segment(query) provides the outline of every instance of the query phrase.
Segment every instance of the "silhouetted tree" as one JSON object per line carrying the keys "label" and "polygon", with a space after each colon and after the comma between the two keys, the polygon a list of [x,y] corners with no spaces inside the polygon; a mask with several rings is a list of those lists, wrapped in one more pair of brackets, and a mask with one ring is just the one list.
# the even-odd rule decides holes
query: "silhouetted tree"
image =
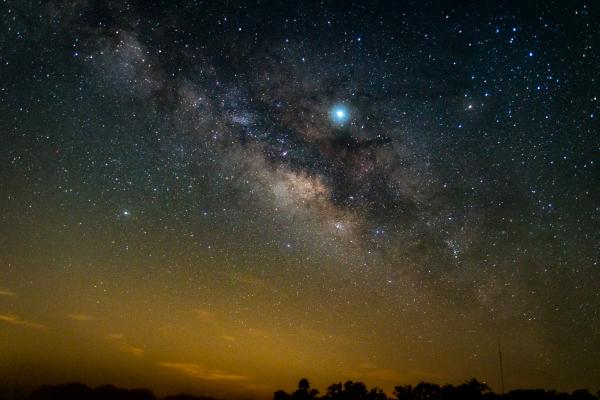
{"label": "silhouetted tree", "polygon": [[501,395],[492,392],[487,384],[480,382],[475,379],[472,379],[458,386],[454,386],[449,384],[440,388],[438,385],[422,382],[413,388],[411,385],[396,386],[394,393],[397,400],[422,400],[426,399],[433,400],[597,400],[598,398],[590,393],[586,390],[580,390],[574,391],[571,395],[554,391],[545,391],[540,389],[532,390],[513,390],[508,393]]}
{"label": "silhouetted tree", "polygon": [[339,383],[333,384],[329,386],[326,393],[322,398],[324,400],[387,400],[387,397],[381,389],[374,388],[369,391],[363,382],[358,382],[348,381],[343,384]]}
{"label": "silhouetted tree", "polygon": [[441,389],[441,398],[445,400],[460,400],[460,396],[455,386],[450,384],[446,384],[448,385],[444,385]]}
{"label": "silhouetted tree", "polygon": [[557,393],[554,391],[545,391],[541,389],[521,389],[519,390],[513,390],[504,395],[503,398],[510,400],[570,400],[570,395],[563,393]]}
{"label": "silhouetted tree", "polygon": [[412,385],[403,385],[401,386],[395,386],[394,390],[395,389],[393,394],[395,395],[397,400],[415,400],[415,397],[414,397]]}
{"label": "silhouetted tree", "polygon": [[288,393],[282,390],[276,390],[278,391],[274,392],[273,400],[291,400],[292,396]]}
{"label": "silhouetted tree", "polygon": [[413,389],[414,399],[417,400],[436,400],[441,399],[441,389],[439,385],[425,382],[421,382]]}
{"label": "silhouetted tree", "polygon": [[482,399],[484,394],[491,390],[488,385],[480,382],[473,378],[463,384],[459,385],[456,389],[458,396],[463,400],[477,400]]}
{"label": "silhouetted tree", "polygon": [[341,399],[343,395],[342,393],[343,389],[341,382],[339,383],[335,383],[329,386],[325,394],[322,398],[328,400]]}
{"label": "silhouetted tree", "polygon": [[66,384],[53,386],[51,385],[44,385],[37,389],[29,398],[31,400],[79,400],[92,398],[92,390],[84,384],[78,383],[68,383]]}
{"label": "silhouetted tree", "polygon": [[388,400],[388,398],[384,391],[378,388],[374,387],[369,391],[368,395],[368,399],[371,400]]}
{"label": "silhouetted tree", "polygon": [[348,381],[344,383],[344,392],[346,400],[367,400],[368,393],[367,388],[365,384],[361,382],[356,382]]}
{"label": "silhouetted tree", "polygon": [[578,389],[580,390],[575,390],[571,395],[571,400],[596,400],[596,397],[590,393],[587,389]]}
{"label": "silhouetted tree", "polygon": [[155,400],[155,398],[152,391],[147,389],[137,389],[129,390],[115,387],[114,385],[104,385],[106,386],[101,386],[93,390],[93,395],[96,400],[103,400],[107,399],[116,400]]}
{"label": "silhouetted tree", "polygon": [[302,378],[298,384],[298,388],[292,395],[292,400],[313,400],[317,398],[319,391],[315,389],[310,389],[310,384],[307,378]]}

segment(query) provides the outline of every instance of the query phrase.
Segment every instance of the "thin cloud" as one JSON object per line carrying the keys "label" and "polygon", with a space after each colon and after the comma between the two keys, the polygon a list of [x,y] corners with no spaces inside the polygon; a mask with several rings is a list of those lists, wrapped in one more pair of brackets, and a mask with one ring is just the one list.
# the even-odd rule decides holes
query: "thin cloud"
{"label": "thin cloud", "polygon": [[132,345],[125,339],[125,335],[122,333],[111,333],[106,336],[106,340],[110,342],[114,343],[119,346],[119,350],[125,353],[138,357],[144,356],[146,352],[145,349]]}
{"label": "thin cloud", "polygon": [[30,321],[24,320],[17,316],[13,315],[0,315],[0,321],[19,326],[35,329],[43,330],[48,329],[44,325],[39,323]]}
{"label": "thin cloud", "polygon": [[121,345],[120,350],[126,353],[139,357],[143,356],[145,354],[145,350],[141,348],[137,347],[128,344],[125,344]]}
{"label": "thin cloud", "polygon": [[68,317],[76,321],[83,322],[89,322],[95,319],[93,316],[85,314],[75,313],[71,313],[73,314],[68,314]]}
{"label": "thin cloud", "polygon": [[17,293],[7,289],[0,289],[0,296],[15,297],[19,296],[18,295]]}
{"label": "thin cloud", "polygon": [[116,341],[124,339],[124,334],[120,333],[111,333],[107,335],[106,338],[109,341]]}
{"label": "thin cloud", "polygon": [[251,379],[248,376],[230,373],[225,371],[208,369],[200,365],[192,363],[163,362],[158,364],[165,368],[175,370],[182,374],[196,378],[206,380],[215,380],[238,381],[242,381]]}

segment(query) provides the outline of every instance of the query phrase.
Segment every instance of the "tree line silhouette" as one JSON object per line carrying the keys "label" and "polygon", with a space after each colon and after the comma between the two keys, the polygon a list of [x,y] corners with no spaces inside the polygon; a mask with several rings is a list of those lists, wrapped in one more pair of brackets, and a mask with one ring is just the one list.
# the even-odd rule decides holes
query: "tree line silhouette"
{"label": "tree line silhouette", "polygon": [[[392,396],[388,396],[384,391],[376,387],[370,389],[362,382],[347,381],[343,383],[335,383],[329,386],[322,396],[318,389],[311,388],[308,380],[304,378],[299,381],[297,389],[291,393],[280,390],[274,391],[273,400],[600,400],[600,390],[596,396],[585,389],[576,390],[571,393],[561,393],[553,390],[533,389],[512,390],[504,394],[495,394],[487,384],[472,379],[458,386],[448,384],[442,386],[432,383],[422,382],[414,386],[410,385],[395,386]],[[106,385],[95,388],[91,388],[81,383],[68,383],[60,385],[43,385],[29,395],[15,393],[11,396],[0,391],[0,400],[159,400],[150,389],[125,389],[110,385]],[[181,394],[160,398],[160,400],[218,400],[211,397]]]}
{"label": "tree line silhouette", "polygon": [[370,389],[362,382],[347,381],[343,385],[341,382],[330,385],[322,396],[319,396],[319,391],[311,388],[308,380],[304,378],[299,381],[298,389],[291,393],[279,390],[274,393],[273,400],[600,400],[600,390],[596,397],[586,389],[575,390],[571,393],[560,393],[553,390],[533,389],[526,389],[512,390],[504,394],[495,394],[487,384],[472,379],[460,385],[456,386],[449,384],[442,386],[433,383],[421,382],[415,386],[409,385],[395,386],[393,396],[389,397],[380,389],[375,387]]}
{"label": "tree line silhouette", "polygon": [[[68,383],[57,385],[43,385],[29,395],[24,395],[19,393],[15,393],[11,396],[0,392],[0,400],[158,400],[151,389],[127,389],[119,388],[113,385],[106,385],[95,388],[91,388],[83,383]],[[177,394],[179,395],[163,397],[161,400],[218,400],[211,397],[201,396],[195,396],[187,394]]]}

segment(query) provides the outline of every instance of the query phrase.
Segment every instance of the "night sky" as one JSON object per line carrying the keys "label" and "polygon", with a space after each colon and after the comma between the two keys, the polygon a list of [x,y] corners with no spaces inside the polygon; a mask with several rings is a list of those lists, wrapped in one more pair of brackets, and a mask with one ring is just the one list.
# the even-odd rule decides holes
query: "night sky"
{"label": "night sky", "polygon": [[304,375],[319,389],[339,380],[359,380],[392,392],[392,386],[427,381],[456,384],[475,376],[499,392],[498,342],[503,352],[506,388],[600,389],[600,355],[600,3],[593,1],[399,1],[395,2],[185,1],[3,0],[0,9],[0,385],[5,388],[71,381],[150,387],[160,393],[190,392],[218,396],[268,398],[276,388],[291,389]]}

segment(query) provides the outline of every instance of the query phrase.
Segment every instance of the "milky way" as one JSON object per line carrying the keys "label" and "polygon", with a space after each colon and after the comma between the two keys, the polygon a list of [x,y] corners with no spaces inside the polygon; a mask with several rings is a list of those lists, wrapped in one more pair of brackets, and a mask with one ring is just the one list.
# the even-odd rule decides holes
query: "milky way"
{"label": "milky way", "polygon": [[[566,388],[597,385],[600,380],[600,310],[598,154],[599,36],[597,4],[581,2],[486,3],[476,6],[422,2],[395,4],[272,2],[81,2],[5,2],[2,6],[0,125],[2,129],[2,242],[0,280],[0,337],[19,344],[6,354],[15,367],[0,369],[18,383],[72,379],[100,382],[111,373],[75,373],[65,354],[78,353],[76,365],[102,365],[101,356],[82,347],[109,348],[124,359],[104,364],[112,371],[141,371],[137,377],[122,378],[125,385],[141,384],[168,391],[183,389],[228,394],[252,390],[265,394],[309,374],[320,385],[349,376],[385,387],[425,379],[457,382],[475,375],[498,385],[496,354],[499,339],[505,348],[508,384]],[[39,340],[52,350],[28,382],[14,378],[35,363]],[[23,330],[36,338],[17,339]],[[60,342],[59,331],[72,338]]]}

